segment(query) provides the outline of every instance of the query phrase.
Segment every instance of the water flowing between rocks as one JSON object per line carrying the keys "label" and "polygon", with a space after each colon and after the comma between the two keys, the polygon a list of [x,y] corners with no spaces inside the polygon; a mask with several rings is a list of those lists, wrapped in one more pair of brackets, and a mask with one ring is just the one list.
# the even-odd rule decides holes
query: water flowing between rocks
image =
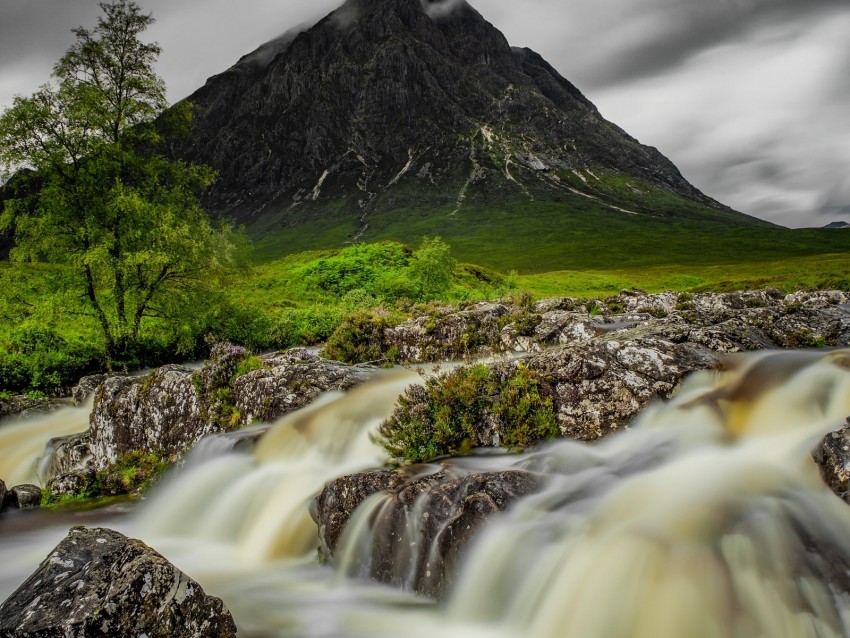
{"label": "water flowing between rocks", "polygon": [[[233,613],[242,636],[409,636],[638,638],[786,636],[790,638],[850,636],[850,508],[825,486],[809,453],[824,434],[841,426],[850,412],[850,352],[761,352],[732,359],[724,371],[691,375],[671,401],[651,406],[630,429],[593,445],[562,440],[526,454],[473,457],[457,465],[480,470],[522,470],[544,476],[544,487],[490,522],[471,545],[455,584],[440,604],[356,576],[381,544],[382,493],[368,498],[350,520],[332,566],[316,561],[317,529],[310,512],[315,498],[327,480],[382,465],[384,454],[369,435],[391,411],[396,398],[416,377],[412,372],[385,372],[346,394],[332,394],[274,424],[251,453],[224,451],[169,477],[135,517],[115,523],[122,532],[144,540],[201,583],[209,593],[222,597]],[[68,528],[0,536],[0,561],[36,564]],[[429,551],[418,545],[419,514],[414,507],[408,532],[412,552]],[[5,575],[0,581],[0,599],[15,587]]]}

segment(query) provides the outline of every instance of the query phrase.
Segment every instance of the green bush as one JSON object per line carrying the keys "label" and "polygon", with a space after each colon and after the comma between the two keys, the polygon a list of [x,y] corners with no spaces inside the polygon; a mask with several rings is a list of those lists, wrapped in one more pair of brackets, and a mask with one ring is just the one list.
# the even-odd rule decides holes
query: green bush
{"label": "green bush", "polygon": [[386,342],[385,333],[386,329],[392,327],[393,323],[386,315],[375,315],[367,313],[357,313],[345,319],[333,333],[328,340],[322,354],[326,357],[339,361],[355,364],[362,363],[389,362],[392,354]]}
{"label": "green bush", "polygon": [[416,385],[409,387],[399,400],[392,416],[379,427],[378,437],[394,461],[406,463],[424,462],[443,455],[465,454],[473,447],[492,445],[494,440],[506,447],[524,447],[540,441],[557,437],[559,433],[549,389],[541,380],[538,374],[521,364],[490,367],[483,364],[462,367],[428,379],[424,386]]}

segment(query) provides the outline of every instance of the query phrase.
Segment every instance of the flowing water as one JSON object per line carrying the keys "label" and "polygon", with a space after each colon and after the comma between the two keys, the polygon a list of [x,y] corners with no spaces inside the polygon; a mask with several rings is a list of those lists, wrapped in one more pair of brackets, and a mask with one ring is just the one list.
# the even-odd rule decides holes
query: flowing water
{"label": "flowing water", "polygon": [[0,479],[4,480],[8,487],[26,483],[41,485],[38,475],[38,465],[48,443],[55,437],[60,437],[83,432],[88,428],[91,400],[81,407],[64,407],[52,412],[25,418],[8,417],[0,423]]}
{"label": "flowing water", "polygon": [[[463,462],[473,469],[524,469],[546,476],[546,488],[521,500],[507,513],[493,520],[473,543],[457,584],[440,606],[376,583],[343,577],[348,568],[381,541],[371,516],[355,514],[337,561],[342,575],[315,561],[316,529],[309,512],[314,497],[328,479],[381,464],[384,455],[369,437],[413,374],[387,372],[346,395],[328,395],[316,404],[282,419],[265,434],[253,453],[220,450],[169,479],[134,520],[119,525],[123,532],[142,538],[224,600],[234,614],[242,636],[443,636],[448,637],[695,638],[771,636],[792,638],[850,636],[850,507],[831,493],[820,478],[809,452],[825,433],[841,426],[850,412],[850,351],[827,353],[793,352],[762,353],[734,359],[723,373],[692,375],[672,401],[651,407],[630,430],[593,445],[562,441],[525,455],[488,456]],[[47,553],[54,539],[40,532],[27,546],[29,556]],[[12,541],[3,532],[0,522],[0,561]],[[379,496],[360,507],[376,508]]]}

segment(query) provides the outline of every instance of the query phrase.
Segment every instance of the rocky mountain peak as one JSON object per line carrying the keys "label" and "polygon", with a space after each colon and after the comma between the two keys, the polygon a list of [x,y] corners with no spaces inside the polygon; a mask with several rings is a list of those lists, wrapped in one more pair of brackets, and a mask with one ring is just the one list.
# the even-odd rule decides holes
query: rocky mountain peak
{"label": "rocky mountain peak", "polygon": [[582,93],[530,48],[511,48],[505,36],[464,0],[350,0],[310,28],[294,31],[260,47],[226,72],[212,78],[189,99],[195,106],[194,130],[176,151],[180,156],[212,165],[221,175],[205,203],[213,211],[236,219],[260,234],[322,218],[328,223],[330,213],[349,229],[349,239],[369,238],[370,218],[400,210],[443,210],[452,215],[470,203],[581,197],[608,207],[607,174],[617,190],[622,177],[636,179],[635,194],[646,184],[709,207],[720,208],[689,184],[659,151],[642,145],[605,119]]}

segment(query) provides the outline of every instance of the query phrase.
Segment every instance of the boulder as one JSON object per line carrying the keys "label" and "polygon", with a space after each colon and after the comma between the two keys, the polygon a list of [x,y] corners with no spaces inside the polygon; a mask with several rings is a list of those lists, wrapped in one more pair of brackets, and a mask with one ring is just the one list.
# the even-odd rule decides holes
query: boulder
{"label": "boulder", "polygon": [[[302,348],[260,357],[260,368],[244,373],[239,372],[239,365],[248,358],[244,348],[220,343],[214,348],[209,362],[199,371],[173,365],[158,368],[145,377],[110,377],[103,382],[97,393],[90,422],[89,445],[95,468],[99,470],[116,461],[118,457],[129,452],[156,453],[171,461],[176,460],[206,436],[239,428],[255,420],[272,421],[311,402],[325,391],[349,389],[367,379],[368,370],[322,360]],[[79,464],[61,463],[52,476],[80,469]],[[81,448],[77,453],[66,452],[68,459],[80,457],[84,453]]]}
{"label": "boulder", "polygon": [[23,418],[55,409],[55,407],[48,398],[31,398],[25,395],[16,395],[0,401],[0,418],[7,416],[17,415]]}
{"label": "boulder", "polygon": [[17,509],[32,509],[40,507],[42,494],[41,488],[35,485],[29,484],[21,484],[13,487],[6,492],[3,502],[6,508]]}
{"label": "boulder", "polygon": [[721,358],[714,352],[697,344],[672,342],[660,339],[642,339],[622,341],[610,338],[548,351],[525,359],[524,364],[531,370],[539,374],[542,382],[551,388],[553,405],[561,432],[565,437],[584,440],[597,439],[627,425],[643,407],[656,398],[669,398],[686,375],[697,370],[717,368]]}
{"label": "boulder", "polygon": [[273,421],[287,413],[304,407],[323,393],[334,390],[345,391],[365,381],[369,374],[368,369],[349,366],[337,362],[324,360],[304,349],[295,349],[263,357],[263,367],[248,373],[236,379],[233,385],[233,393],[236,407],[240,415],[240,423],[244,425],[256,420],[267,422]]}
{"label": "boulder", "polygon": [[97,477],[94,470],[88,469],[82,470],[60,475],[53,478],[46,484],[45,488],[52,502],[66,497],[78,496],[86,493]]}
{"label": "boulder", "polygon": [[199,585],[142,542],[130,539],[112,530],[75,527],[44,560],[33,575],[0,606],[0,638],[80,638],[92,636],[146,636],[150,638],[223,638],[236,636],[236,626],[220,599],[208,596]]}
{"label": "boulder", "polygon": [[40,481],[45,484],[57,476],[87,469],[91,465],[92,457],[90,442],[90,432],[86,432],[53,438],[46,445],[44,455],[39,463],[38,472]]}
{"label": "boulder", "polygon": [[850,503],[850,417],[848,417],[846,425],[834,432],[827,434],[813,451],[812,455],[819,468],[821,475],[825,482],[837,496]]}
{"label": "boulder", "polygon": [[71,390],[71,396],[75,404],[79,405],[83,403],[94,394],[101,384],[112,375],[106,374],[83,376]]}
{"label": "boulder", "polygon": [[0,510],[4,509],[5,505],[5,500],[7,492],[7,488],[5,482],[0,478]]}
{"label": "boulder", "polygon": [[[353,555],[345,557],[346,569],[352,574],[365,576],[428,596],[441,597],[454,580],[465,548],[488,520],[506,509],[519,498],[539,490],[543,484],[543,477],[525,471],[471,472],[453,468],[428,465],[396,470],[374,471],[343,477],[328,484],[317,498],[315,516],[319,526],[321,556],[331,560],[347,543],[354,548]],[[380,492],[384,493],[376,514],[350,534],[359,534],[361,538],[343,537],[347,525],[356,509],[367,497]]]}
{"label": "boulder", "polygon": [[204,436],[221,429],[217,423],[209,423],[200,418],[200,399],[192,379],[193,371],[185,367],[172,365],[160,368],[145,377],[110,377],[99,387],[90,419],[89,444],[95,469],[100,470],[115,462],[122,455],[132,451],[161,454],[167,458],[177,458]]}

